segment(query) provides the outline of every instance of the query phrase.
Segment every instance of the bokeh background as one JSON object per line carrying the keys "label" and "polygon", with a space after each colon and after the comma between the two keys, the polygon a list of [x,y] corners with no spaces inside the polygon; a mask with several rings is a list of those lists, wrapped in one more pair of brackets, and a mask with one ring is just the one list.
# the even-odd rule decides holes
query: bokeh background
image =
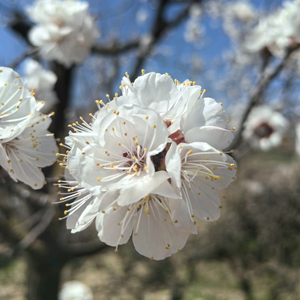
{"label": "bokeh background", "polygon": [[[0,171],[0,300],[54,300],[65,283],[76,280],[90,288],[95,300],[105,299],[220,300],[259,300],[300,299],[300,147],[296,127],[300,120],[299,60],[288,57],[278,58],[260,51],[254,53],[245,51],[244,40],[258,22],[282,6],[282,1],[170,0],[111,0],[89,1],[91,14],[95,17],[101,34],[89,57],[81,64],[66,68],[56,63],[42,61],[27,40],[28,29],[33,25],[26,16],[25,9],[32,1],[0,0],[0,66],[12,67],[24,77],[29,59],[36,59],[46,68],[53,71],[58,78],[54,88],[58,100],[48,111],[56,111],[51,130],[61,142],[67,133],[67,125],[82,116],[87,120],[90,112],[96,111],[95,99],[106,99],[106,94],[113,95],[117,92],[122,78],[127,71],[133,81],[141,73],[141,69],[168,74],[182,82],[187,78],[206,88],[206,95],[222,103],[228,119],[229,128],[236,127],[233,155],[239,166],[238,179],[226,190],[221,217],[218,223],[197,222],[199,233],[190,237],[185,248],[180,253],[161,261],[153,261],[137,254],[131,242],[120,247],[118,253],[99,241],[93,225],[83,232],[73,235],[66,230],[64,221],[57,221],[64,208],[50,206],[50,202],[58,200],[57,189],[53,185],[62,173],[58,165],[45,169],[48,185],[38,193],[23,184],[16,184],[10,180],[4,170]],[[243,139],[243,130],[252,109],[265,104],[272,112],[280,113],[286,120],[280,144],[270,149],[260,149],[256,141],[270,133],[270,125],[266,124],[253,132],[250,140]],[[242,2],[249,8],[244,11],[233,7]]]}

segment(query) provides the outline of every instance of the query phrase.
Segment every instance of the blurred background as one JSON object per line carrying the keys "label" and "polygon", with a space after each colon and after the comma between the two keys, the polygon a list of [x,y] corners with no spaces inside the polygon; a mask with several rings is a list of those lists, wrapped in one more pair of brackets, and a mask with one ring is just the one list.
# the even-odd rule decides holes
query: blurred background
{"label": "blurred background", "polygon": [[[26,15],[26,8],[35,2],[24,0],[0,0],[0,66],[11,67],[21,74],[29,89],[36,88],[36,99],[45,101],[44,113],[55,112],[50,130],[61,142],[68,131],[67,124],[72,123],[82,116],[89,121],[88,114],[97,110],[94,100],[118,93],[122,77],[128,72],[132,81],[141,74],[141,69],[168,74],[181,82],[189,78],[206,89],[206,96],[222,102],[228,121],[229,128],[234,128],[236,134],[231,155],[237,160],[239,168],[236,181],[226,191],[222,204],[222,213],[218,223],[197,222],[199,234],[190,237],[185,247],[180,253],[161,261],[153,261],[138,255],[131,242],[120,247],[118,253],[99,241],[93,225],[85,231],[73,235],[65,229],[65,221],[57,221],[65,208],[49,204],[58,200],[55,184],[63,172],[57,164],[44,170],[48,183],[42,190],[34,191],[21,183],[15,184],[4,170],[0,170],[0,300],[72,300],[132,299],[191,300],[259,300],[300,299],[300,61],[298,36],[293,37],[292,43],[279,47],[279,41],[267,39],[290,26],[278,12],[294,1],[266,0],[233,1],[229,0],[90,0],[89,9],[97,24],[100,34],[89,56],[81,63],[67,67],[55,61],[44,61],[28,39],[28,32],[34,24]],[[293,7],[293,13],[300,19],[300,5]],[[287,19],[296,23],[299,32],[300,22],[296,17]]]}

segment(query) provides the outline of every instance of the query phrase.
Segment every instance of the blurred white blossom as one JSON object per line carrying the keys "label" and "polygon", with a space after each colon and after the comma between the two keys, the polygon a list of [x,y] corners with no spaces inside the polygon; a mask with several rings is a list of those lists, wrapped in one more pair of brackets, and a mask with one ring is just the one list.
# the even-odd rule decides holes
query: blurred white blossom
{"label": "blurred white blossom", "polygon": [[252,109],[245,124],[245,130],[243,131],[243,135],[244,139],[248,141],[253,148],[259,148],[264,151],[268,151],[273,148],[279,146],[282,142],[283,136],[287,129],[289,123],[285,117],[281,113],[274,111],[269,107],[264,105],[256,107]]}
{"label": "blurred white blossom", "polygon": [[231,14],[232,17],[242,22],[247,22],[245,23],[252,22],[256,17],[256,13],[250,3],[245,1],[239,1],[237,2],[229,3],[227,12]]}
{"label": "blurred white blossom", "polygon": [[51,108],[58,102],[57,96],[54,90],[54,86],[57,80],[57,77],[52,71],[44,69],[42,65],[34,60],[30,59],[25,63],[24,74],[24,83],[28,89],[34,91],[36,100],[43,101],[46,103],[42,109],[43,112],[50,112]]}
{"label": "blurred white blossom", "polygon": [[84,284],[78,281],[71,281],[64,284],[60,292],[59,293],[59,300],[93,300],[93,296],[92,292],[90,288]]}
{"label": "blurred white blossom", "polygon": [[200,21],[202,14],[202,10],[200,5],[198,4],[194,4],[190,7],[189,12],[189,18],[186,24],[184,35],[184,38],[186,42],[194,42],[198,40],[204,34],[204,30],[200,23]]}
{"label": "blurred white blossom", "polygon": [[256,27],[250,32],[245,41],[244,46],[247,51],[252,52],[257,52],[266,49],[276,56],[283,57],[289,47],[294,47],[300,43],[300,34],[299,30],[300,22],[300,0],[289,1],[283,2],[283,6],[273,13],[265,17],[262,17]]}
{"label": "blurred white blossom", "polygon": [[30,19],[37,24],[29,31],[29,41],[35,46],[40,47],[40,55],[47,60],[55,60],[67,67],[71,66],[74,63],[81,63],[87,56],[96,39],[99,35],[98,29],[96,28],[94,20],[90,15],[88,11],[89,6],[88,2],[52,0],[54,1],[41,0],[36,2],[31,6],[27,8],[27,14]]}
{"label": "blurred white blossom", "polygon": [[138,23],[142,24],[146,22],[148,18],[148,14],[146,10],[144,9],[140,9],[137,11],[136,18]]}

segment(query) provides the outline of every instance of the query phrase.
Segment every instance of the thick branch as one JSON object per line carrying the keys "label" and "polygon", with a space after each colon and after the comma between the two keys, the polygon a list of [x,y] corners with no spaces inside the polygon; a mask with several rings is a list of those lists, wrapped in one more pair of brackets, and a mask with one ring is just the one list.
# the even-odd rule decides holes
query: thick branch
{"label": "thick branch", "polygon": [[285,66],[292,52],[300,48],[300,44],[297,47],[289,49],[286,54],[285,56],[282,60],[272,72],[271,70],[271,72],[267,70],[263,73],[262,74],[258,81],[256,85],[250,94],[250,99],[241,121],[234,141],[230,148],[237,148],[240,144],[242,140],[242,131],[243,133],[245,123],[253,107],[257,105],[263,93],[267,88],[273,79],[274,79],[278,76]]}

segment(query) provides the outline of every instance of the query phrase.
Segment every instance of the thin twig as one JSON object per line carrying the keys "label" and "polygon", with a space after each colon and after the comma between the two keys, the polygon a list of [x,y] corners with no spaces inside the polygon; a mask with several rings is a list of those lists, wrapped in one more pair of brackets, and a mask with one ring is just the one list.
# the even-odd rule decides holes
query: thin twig
{"label": "thin twig", "polygon": [[41,222],[36,225],[20,242],[18,245],[20,249],[25,249],[38,238],[38,236],[44,232],[47,228],[51,221],[55,213],[54,209],[52,207],[48,207],[45,212],[41,219]]}

